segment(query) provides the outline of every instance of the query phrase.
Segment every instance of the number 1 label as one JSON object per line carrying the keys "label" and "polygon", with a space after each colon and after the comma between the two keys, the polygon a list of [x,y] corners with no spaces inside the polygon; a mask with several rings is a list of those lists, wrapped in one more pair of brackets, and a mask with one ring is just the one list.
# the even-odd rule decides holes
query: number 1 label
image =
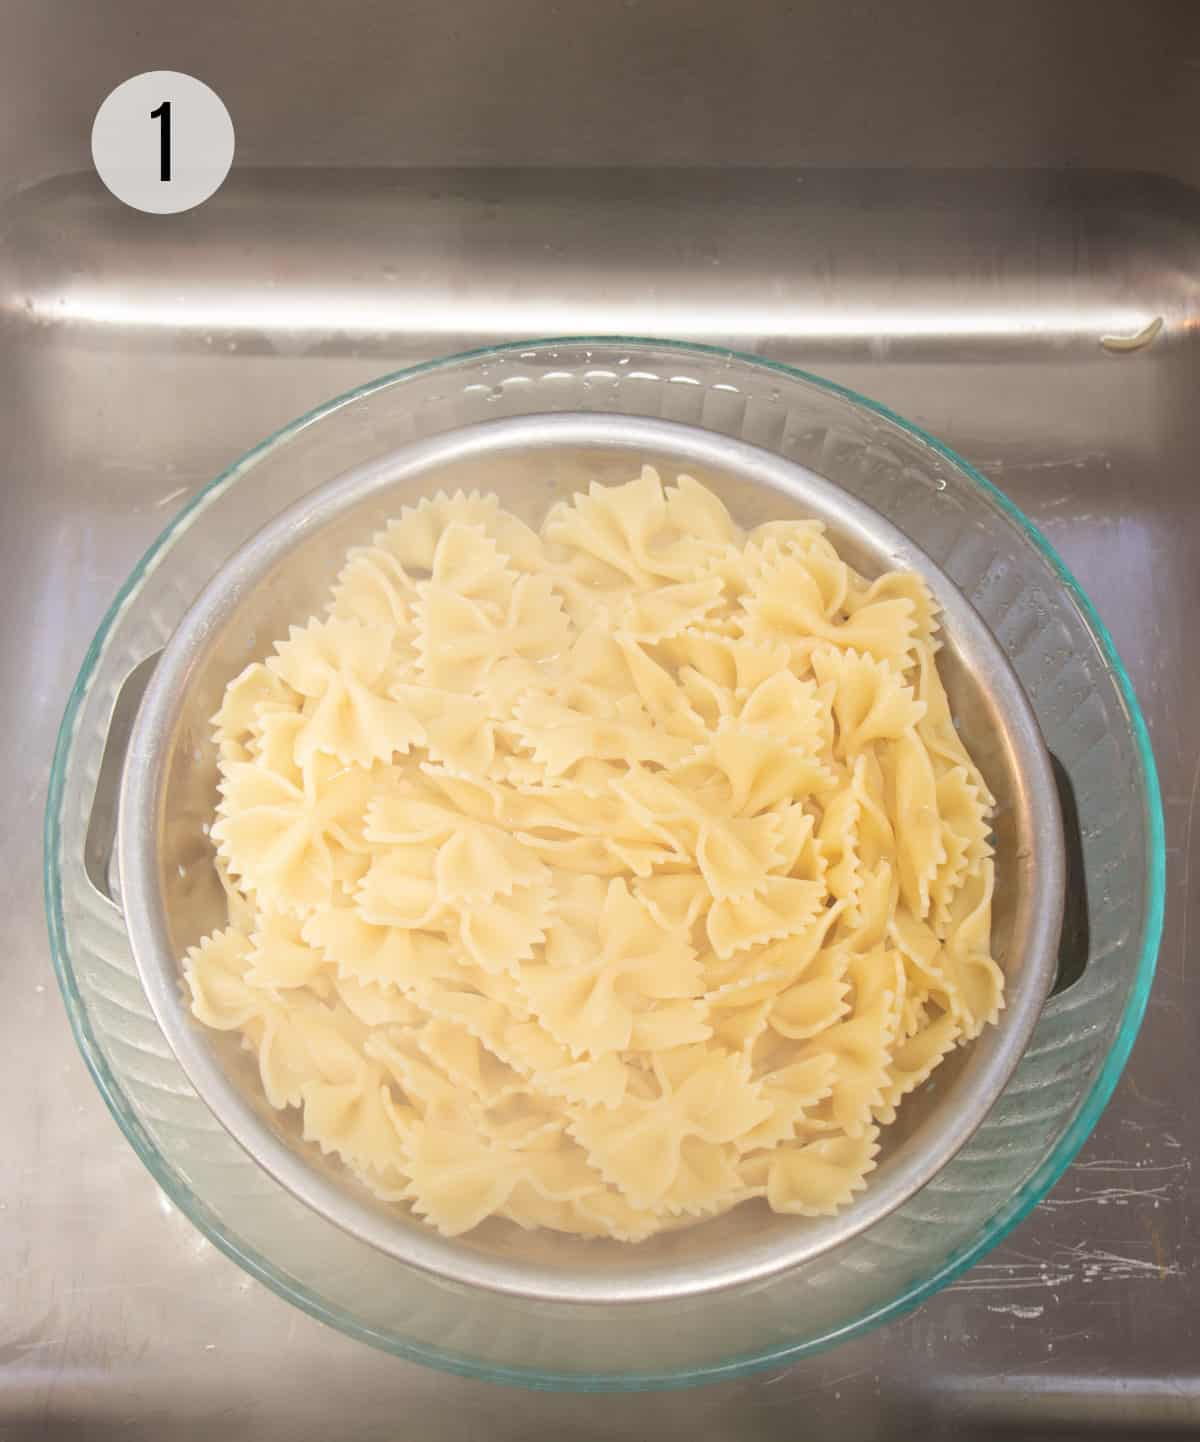
{"label": "number 1 label", "polygon": [[150,118],[160,120],[160,182],[171,182],[171,102],[165,99],[155,109],[150,111]]}
{"label": "number 1 label", "polygon": [[132,77],[116,87],[101,103],[92,126],[92,157],[101,181],[120,201],[145,213],[166,214],[188,210],[209,198],[225,180],[234,158],[235,140],[232,120],[220,97],[201,80],[178,71],[152,71]]}

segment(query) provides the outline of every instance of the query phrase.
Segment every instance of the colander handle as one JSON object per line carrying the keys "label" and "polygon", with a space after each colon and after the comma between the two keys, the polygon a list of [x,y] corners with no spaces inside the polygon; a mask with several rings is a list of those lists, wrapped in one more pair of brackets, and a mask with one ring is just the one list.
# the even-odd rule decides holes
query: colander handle
{"label": "colander handle", "polygon": [[1064,914],[1059,946],[1056,977],[1051,992],[1052,997],[1060,995],[1080,979],[1087,967],[1090,950],[1090,931],[1085,866],[1078,809],[1072,782],[1063,762],[1051,751],[1050,758],[1057,788],[1063,825],[1065,860]]}
{"label": "colander handle", "polygon": [[156,651],[135,665],[120,686],[111,713],[84,843],[84,870],[89,883],[103,900],[120,910],[120,890],[115,857],[121,780],[134,721],[160,653]]}

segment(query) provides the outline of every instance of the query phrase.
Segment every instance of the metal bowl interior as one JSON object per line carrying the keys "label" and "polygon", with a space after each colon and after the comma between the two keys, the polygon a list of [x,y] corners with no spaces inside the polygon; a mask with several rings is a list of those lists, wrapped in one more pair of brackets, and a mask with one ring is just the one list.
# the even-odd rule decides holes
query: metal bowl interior
{"label": "metal bowl interior", "polygon": [[[1050,762],[1034,714],[1004,653],[968,601],[919,548],[868,506],[799,465],[726,436],[665,421],[579,412],[486,422],[413,443],[320,487],[261,531],[223,567],[180,623],[159,661],[135,722],[121,785],[119,840],[121,902],[139,974],[158,1022],[193,1085],[216,1116],[251,1155],[291,1191],[332,1222],[395,1257],[456,1282],[536,1299],[610,1303],[688,1296],[759,1279],[800,1264],[858,1234],[900,1205],[944,1167],[982,1121],[1019,1061],[1053,981],[1063,902],[1064,870],[1061,818]],[[591,483],[624,481],[645,461],[657,466],[666,480],[685,470],[716,491],[742,525],[806,514],[823,520],[843,556],[868,576],[899,566],[922,573],[942,608],[944,648],[938,659],[958,725],[997,799],[994,949],[1007,977],[1007,1006],[1000,1023],[948,1060],[931,1083],[908,1099],[895,1126],[883,1130],[880,1164],[856,1203],[834,1219],[776,1217],[760,1202],[636,1246],[584,1240],[492,1222],[463,1238],[448,1241],[396,1208],[380,1203],[300,1137],[297,1115],[272,1111],[262,1096],[253,1062],[234,1040],[199,1027],[183,1005],[178,957],[226,916],[205,830],[216,804],[216,758],[208,724],[229,679],[321,604],[348,547],[361,542],[401,507],[440,489],[490,489],[515,513],[536,524],[552,502]]]}

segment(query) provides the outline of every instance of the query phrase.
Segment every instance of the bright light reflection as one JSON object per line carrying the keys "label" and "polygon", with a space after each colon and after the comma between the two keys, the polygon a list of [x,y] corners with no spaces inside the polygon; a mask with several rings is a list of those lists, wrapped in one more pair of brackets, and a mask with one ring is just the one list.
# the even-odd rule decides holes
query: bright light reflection
{"label": "bright light reflection", "polygon": [[715,296],[703,302],[573,298],[457,296],[345,293],[214,295],[197,299],[173,295],[150,299],[75,289],[51,298],[32,297],[18,308],[40,321],[59,324],[69,322],[143,330],[213,333],[248,332],[469,335],[558,334],[666,334],[689,337],[877,339],[1020,338],[1035,335],[1135,335],[1155,318],[1148,310],[1125,306],[946,308],[796,303],[747,304]]}

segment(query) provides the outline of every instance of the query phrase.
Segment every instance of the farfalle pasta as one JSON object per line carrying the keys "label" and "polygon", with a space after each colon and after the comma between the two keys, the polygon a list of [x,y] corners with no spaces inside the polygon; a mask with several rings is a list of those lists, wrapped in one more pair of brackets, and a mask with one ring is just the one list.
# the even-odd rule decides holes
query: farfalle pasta
{"label": "farfalle pasta", "polygon": [[450,1236],[495,1219],[632,1242],[759,1198],[779,1213],[831,1215],[862,1191],[879,1149],[879,1131],[949,1053],[999,1017],[1004,978],[991,953],[991,797],[954,726],[937,668],[937,609],[920,576],[897,572],[866,580],[843,562],[817,521],[774,522],[743,534],[717,497],[686,475],[666,487],[648,466],[636,479],[555,505],[537,533],[481,494],[440,495],[406,510],[347,560],[326,607],[232,681],[213,723],[221,773],[214,860],[230,898],[229,924],[188,952],[183,969],[194,1015],[206,1026],[241,1034],[273,1107],[300,1109],[304,1135],[378,1192]]}

